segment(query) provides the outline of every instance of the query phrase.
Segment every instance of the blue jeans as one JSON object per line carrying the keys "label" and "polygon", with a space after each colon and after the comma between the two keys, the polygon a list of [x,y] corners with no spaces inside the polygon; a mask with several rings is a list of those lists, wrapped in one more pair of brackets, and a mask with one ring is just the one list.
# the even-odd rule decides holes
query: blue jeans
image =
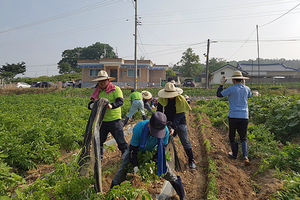
{"label": "blue jeans", "polygon": [[145,115],[144,108],[144,104],[142,100],[141,99],[137,99],[133,101],[129,112],[126,117],[130,118],[131,117],[135,114],[136,111],[140,110],[142,115]]}
{"label": "blue jeans", "polygon": [[[130,162],[130,153],[128,149],[127,149],[123,155],[122,158],[122,163],[119,170],[118,171],[115,176],[113,180],[112,179],[111,188],[113,187],[113,186],[121,184],[122,182],[126,180],[126,174],[127,176],[125,169],[128,165]],[[166,164],[167,170],[166,174],[163,175],[163,178],[168,181],[172,182],[177,180],[177,176],[176,175],[169,166],[167,162]]]}
{"label": "blue jeans", "polygon": [[186,149],[190,149],[192,148],[191,144],[189,140],[188,133],[187,125],[183,124],[178,124],[178,127],[175,131],[177,135],[178,135],[183,146],[186,151]]}
{"label": "blue jeans", "polygon": [[149,112],[153,114],[152,108],[150,106],[148,102],[147,102],[145,103],[144,104],[144,108],[148,110]]}

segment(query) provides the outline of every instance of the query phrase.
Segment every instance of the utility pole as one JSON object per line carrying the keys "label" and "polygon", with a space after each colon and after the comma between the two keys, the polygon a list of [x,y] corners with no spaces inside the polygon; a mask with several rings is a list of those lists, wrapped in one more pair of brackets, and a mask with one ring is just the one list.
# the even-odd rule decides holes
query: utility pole
{"label": "utility pole", "polygon": [[137,22],[138,24],[137,17],[137,0],[133,0],[135,1],[135,56],[134,54],[135,62],[134,78],[134,89],[136,92],[137,88]]}
{"label": "utility pole", "polygon": [[208,71],[209,67],[209,51],[210,45],[210,41],[208,38],[207,47],[206,62],[206,89],[208,89],[209,85],[209,81],[208,77],[209,69]]}
{"label": "utility pole", "polygon": [[259,88],[260,86],[260,70],[259,55],[259,44],[258,29],[258,25],[256,25],[257,33],[257,45],[258,59],[258,72],[259,84]]}

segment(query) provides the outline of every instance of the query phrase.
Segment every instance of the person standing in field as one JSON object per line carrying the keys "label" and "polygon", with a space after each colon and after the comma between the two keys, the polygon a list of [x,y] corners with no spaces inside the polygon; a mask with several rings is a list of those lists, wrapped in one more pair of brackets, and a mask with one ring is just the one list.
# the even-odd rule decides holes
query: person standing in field
{"label": "person standing in field", "polygon": [[[245,165],[251,165],[251,164],[248,158],[248,142],[247,131],[249,115],[248,110],[248,106],[247,99],[252,96],[251,89],[244,84],[245,79],[250,79],[247,77],[243,77],[242,73],[238,70],[234,71],[233,75],[226,80],[224,75],[220,80],[220,85],[217,91],[217,97],[224,97],[228,96],[229,106],[228,120],[229,122],[229,139],[231,147],[232,152],[227,153],[231,157],[229,158],[237,159],[239,143],[235,141],[236,132],[238,132],[242,146],[243,157]],[[223,87],[228,79],[232,79],[233,86],[231,86],[223,90]]]}
{"label": "person standing in field", "polygon": [[124,121],[123,126],[127,125],[129,118],[133,116],[134,115],[136,111],[140,110],[140,111],[142,115],[143,120],[146,120],[146,116],[144,110],[144,105],[142,100],[143,98],[141,93],[137,91],[131,90],[131,94],[130,94],[129,98],[131,105],[129,112],[127,115],[125,120]]}
{"label": "person standing in field", "polygon": [[100,70],[97,78],[91,81],[92,83],[97,81],[98,85],[91,96],[90,101],[87,108],[92,109],[95,100],[99,98],[105,98],[109,100],[109,104],[104,117],[100,130],[100,151],[101,159],[103,159],[103,152],[104,150],[103,145],[107,138],[109,131],[116,141],[118,145],[118,147],[122,154],[124,153],[128,146],[124,136],[122,123],[121,112],[121,107],[123,104],[123,94],[120,88],[112,83],[111,80],[113,80],[116,78],[109,77],[106,71]]}
{"label": "person standing in field", "polygon": [[150,120],[144,120],[137,123],[133,130],[131,141],[129,146],[129,150],[124,153],[122,161],[120,168],[113,179],[111,185],[111,189],[115,186],[120,184],[126,180],[126,169],[129,163],[131,163],[133,167],[133,174],[139,174],[139,166],[138,153],[139,151],[143,152],[150,151],[157,149],[157,155],[158,155],[156,164],[157,166],[157,171],[152,173],[157,173],[157,175],[161,177],[170,182],[180,198],[180,200],[186,200],[184,188],[180,177],[175,174],[166,161],[165,148],[167,146],[169,137],[169,131],[167,127],[167,117],[162,112],[156,112],[151,116]]}
{"label": "person standing in field", "polygon": [[141,93],[143,98],[144,108],[148,110],[152,115],[153,113],[152,108],[150,106],[149,102],[152,102],[152,94],[148,91],[142,91]]}
{"label": "person standing in field", "polygon": [[192,148],[188,135],[188,131],[187,126],[186,117],[185,113],[192,109],[191,108],[185,99],[181,94],[183,91],[182,89],[177,87],[172,83],[168,81],[163,89],[158,92],[158,97],[159,95],[158,102],[157,111],[163,112],[167,117],[168,121],[171,122],[171,126],[174,131],[174,136],[178,135],[183,146],[187,156],[188,156],[188,160],[190,169],[196,169],[195,161],[194,160]]}

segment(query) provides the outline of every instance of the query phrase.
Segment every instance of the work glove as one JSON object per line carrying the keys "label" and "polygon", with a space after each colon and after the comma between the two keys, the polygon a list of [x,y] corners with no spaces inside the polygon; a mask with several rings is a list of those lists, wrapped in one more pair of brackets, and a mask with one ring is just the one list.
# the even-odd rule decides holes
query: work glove
{"label": "work glove", "polygon": [[170,137],[172,134],[173,136],[174,130],[173,128],[169,128],[169,133]]}
{"label": "work glove", "polygon": [[110,104],[109,103],[107,108],[109,109],[112,109],[112,105]]}
{"label": "work glove", "polygon": [[258,91],[257,90],[253,90],[255,91],[252,91],[252,95],[255,96],[259,96],[260,95]]}
{"label": "work glove", "polygon": [[91,110],[92,110],[94,103],[94,101],[90,101],[88,105],[88,109]]}
{"label": "work glove", "polygon": [[139,169],[138,166],[135,166],[133,169],[134,174],[136,174],[137,173]]}
{"label": "work glove", "polygon": [[155,107],[156,106],[152,105],[152,109],[155,109]]}
{"label": "work glove", "polygon": [[227,80],[227,78],[226,80],[224,75],[220,80],[220,85],[225,85],[225,84]]}

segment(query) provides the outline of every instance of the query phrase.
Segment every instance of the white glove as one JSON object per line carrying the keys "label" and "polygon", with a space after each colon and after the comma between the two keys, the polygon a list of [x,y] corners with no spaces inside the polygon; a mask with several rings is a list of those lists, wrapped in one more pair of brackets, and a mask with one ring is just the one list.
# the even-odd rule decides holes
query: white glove
{"label": "white glove", "polygon": [[258,91],[257,90],[253,90],[255,91],[252,91],[252,95],[255,96],[259,96],[260,95]]}
{"label": "white glove", "polygon": [[108,109],[112,109],[112,105],[110,104],[108,104]]}
{"label": "white glove", "polygon": [[227,80],[227,78],[226,80],[224,75],[220,80],[220,85],[225,85],[225,84]]}
{"label": "white glove", "polygon": [[170,128],[169,131],[169,135],[173,135],[174,131],[174,129]]}
{"label": "white glove", "polygon": [[155,109],[155,107],[156,106],[152,105],[152,109]]}
{"label": "white glove", "polygon": [[138,166],[135,166],[133,169],[135,175],[137,173],[139,169]]}

